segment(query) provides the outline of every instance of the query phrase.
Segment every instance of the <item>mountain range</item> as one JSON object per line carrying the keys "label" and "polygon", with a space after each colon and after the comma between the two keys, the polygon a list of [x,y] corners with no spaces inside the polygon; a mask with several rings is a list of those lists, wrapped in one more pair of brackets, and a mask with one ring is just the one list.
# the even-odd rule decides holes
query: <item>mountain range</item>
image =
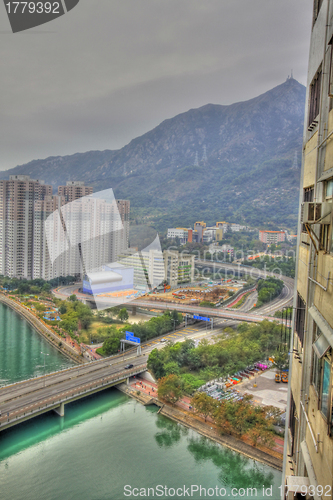
{"label": "mountain range", "polygon": [[129,199],[131,203],[131,218],[148,222],[160,230],[175,226],[192,226],[195,221],[204,220],[208,223],[225,220],[242,224],[270,228],[295,228],[297,217],[305,95],[305,87],[290,77],[286,82],[253,99],[228,105],[209,104],[188,111],[166,120],[152,130],[136,138],[119,150],[92,151],[66,156],[49,157],[43,160],[34,160],[9,170],[0,172],[0,178],[4,179],[13,174],[28,174],[33,178],[43,179],[55,188],[69,180],[82,180],[93,186],[95,191],[112,187],[117,198]]}

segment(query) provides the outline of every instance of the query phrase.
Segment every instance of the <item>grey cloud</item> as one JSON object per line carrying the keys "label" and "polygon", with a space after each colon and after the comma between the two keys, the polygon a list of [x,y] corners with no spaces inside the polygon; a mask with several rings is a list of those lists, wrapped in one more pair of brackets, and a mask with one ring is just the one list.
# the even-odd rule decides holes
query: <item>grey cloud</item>
{"label": "grey cloud", "polygon": [[305,85],[311,22],[311,0],[234,0],[230,2],[223,0],[97,0],[82,0],[71,12],[51,23],[30,32],[11,35],[1,34],[9,29],[4,11],[0,19],[0,26],[2,71],[0,75],[1,143],[2,159],[0,169],[9,168],[32,159],[93,149],[116,149],[145,132],[166,118],[209,102],[227,104],[253,97],[283,82],[292,68],[296,79]]}

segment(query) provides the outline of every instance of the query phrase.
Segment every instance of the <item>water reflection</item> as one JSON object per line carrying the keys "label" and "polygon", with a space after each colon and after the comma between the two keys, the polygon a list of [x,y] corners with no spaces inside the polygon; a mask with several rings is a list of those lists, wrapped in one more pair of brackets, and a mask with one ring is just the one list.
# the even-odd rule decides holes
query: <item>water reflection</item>
{"label": "water reflection", "polygon": [[158,416],[160,417],[156,420],[156,426],[163,430],[154,436],[157,443],[159,447],[171,447],[180,441],[182,436],[187,436],[189,432],[187,428],[177,424],[170,420],[162,416]]}
{"label": "water reflection", "polygon": [[226,487],[233,487],[236,483],[239,488],[256,487],[269,486],[273,484],[275,475],[271,472],[264,472],[261,466],[252,460],[227,448],[225,448],[210,442],[204,437],[189,438],[188,450],[193,456],[196,462],[211,461],[220,471],[218,475],[221,484]]}

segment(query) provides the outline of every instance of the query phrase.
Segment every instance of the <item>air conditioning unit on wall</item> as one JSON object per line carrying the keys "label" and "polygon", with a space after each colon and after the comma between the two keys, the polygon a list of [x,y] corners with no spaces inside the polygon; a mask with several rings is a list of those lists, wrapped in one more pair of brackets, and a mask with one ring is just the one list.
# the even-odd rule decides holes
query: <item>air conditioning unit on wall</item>
{"label": "air conditioning unit on wall", "polygon": [[305,202],[301,204],[301,223],[306,224],[304,223],[312,224],[316,223],[323,224],[328,224],[331,222],[332,206],[332,202],[324,202],[320,203],[312,202]]}
{"label": "air conditioning unit on wall", "polygon": [[309,492],[310,494],[310,481],[308,477],[296,476],[286,476],[286,491],[285,500],[294,500],[299,497],[306,499]]}

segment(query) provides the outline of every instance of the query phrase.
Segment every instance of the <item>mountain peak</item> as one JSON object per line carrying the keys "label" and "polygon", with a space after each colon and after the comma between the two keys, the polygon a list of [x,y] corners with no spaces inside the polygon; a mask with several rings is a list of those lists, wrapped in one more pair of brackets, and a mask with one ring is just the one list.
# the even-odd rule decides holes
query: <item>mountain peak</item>
{"label": "mountain peak", "polygon": [[180,114],[164,121],[152,130],[136,138],[119,150],[94,151],[62,157],[51,157],[44,160],[36,160],[0,173],[0,178],[7,178],[11,174],[25,173],[57,186],[69,180],[83,180],[96,190],[113,187],[117,198],[130,198],[132,209],[149,214],[151,221],[155,213],[162,226],[177,224],[188,225],[200,217],[210,221],[227,219],[254,224],[267,222],[293,225],[296,221],[298,202],[299,171],[292,168],[296,150],[301,154],[305,94],[306,88],[293,78],[288,78],[285,82],[252,99],[228,105],[207,104]]}

